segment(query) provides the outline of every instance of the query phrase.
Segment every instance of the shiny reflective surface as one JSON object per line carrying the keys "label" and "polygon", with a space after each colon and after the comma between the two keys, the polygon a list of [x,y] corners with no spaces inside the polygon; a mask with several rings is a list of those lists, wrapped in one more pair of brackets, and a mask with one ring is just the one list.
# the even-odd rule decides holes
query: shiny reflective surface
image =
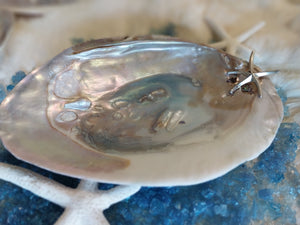
{"label": "shiny reflective surface", "polygon": [[[75,141],[88,147],[101,151],[149,150],[153,148],[164,146],[172,142],[177,138],[194,130],[202,130],[214,125],[219,129],[224,129],[223,124],[232,118],[232,114],[224,114],[221,122],[216,126],[214,114],[218,112],[214,109],[220,100],[228,100],[231,104],[222,104],[222,107],[230,108],[232,104],[244,106],[251,103],[256,96],[245,96],[237,102],[226,95],[231,86],[230,82],[226,82],[225,72],[231,69],[230,65],[226,65],[226,59],[217,51],[206,47],[184,42],[142,41],[130,41],[119,44],[113,44],[106,48],[89,50],[74,55],[74,60],[71,65],[51,79],[49,87],[49,105],[47,111],[51,125],[61,132],[67,134]],[[68,119],[64,122],[57,116],[63,113],[70,114],[70,107],[83,99],[93,104],[84,110],[72,108],[74,119]],[[233,69],[246,67],[243,61],[236,61]],[[220,99],[203,99],[204,96],[210,98],[216,94],[225,95]],[[212,72],[216,76],[213,76],[208,72]]]}
{"label": "shiny reflective surface", "polygon": [[[243,162],[255,157],[268,147],[275,135],[282,118],[282,104],[273,86],[268,78],[260,78],[263,95],[262,99],[257,98],[257,88],[251,83],[246,85],[232,96],[228,93],[237,83],[245,78],[242,72],[249,70],[248,63],[209,47],[181,41],[161,39],[141,39],[135,40],[111,41],[107,43],[103,40],[91,42],[68,49],[56,57],[46,65],[28,75],[6,100],[1,104],[1,137],[7,148],[20,158],[51,170],[73,176],[119,183],[136,183],[146,185],[170,185],[195,183],[211,179],[222,174]],[[241,75],[229,76],[229,71],[241,71]],[[225,166],[220,168],[214,167],[214,163],[220,162]],[[37,142],[32,140],[38,136]],[[32,128],[30,132],[25,130]]]}

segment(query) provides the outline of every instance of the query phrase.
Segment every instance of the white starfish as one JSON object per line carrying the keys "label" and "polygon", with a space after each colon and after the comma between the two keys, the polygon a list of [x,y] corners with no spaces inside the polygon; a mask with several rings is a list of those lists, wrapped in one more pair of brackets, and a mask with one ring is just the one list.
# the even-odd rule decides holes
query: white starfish
{"label": "white starfish", "polygon": [[211,30],[221,39],[221,41],[211,44],[210,45],[210,46],[221,49],[226,48],[226,52],[230,53],[228,54],[236,55],[236,54],[239,50],[240,52],[244,51],[248,48],[243,45],[242,43],[248,39],[254,34],[260,30],[261,28],[265,26],[265,22],[263,21],[257,24],[243,33],[236,37],[233,37],[228,34],[223,27],[213,20],[209,18],[205,18],[206,21]]}
{"label": "white starfish", "polygon": [[110,225],[103,214],[103,211],[112,205],[123,200],[139,191],[140,186],[121,186],[105,191],[98,190],[96,181],[81,181],[79,185],[76,189],[70,188],[26,169],[4,163],[0,163],[0,179],[10,182],[32,192],[34,194],[63,207],[65,211],[55,224],[56,225]]}

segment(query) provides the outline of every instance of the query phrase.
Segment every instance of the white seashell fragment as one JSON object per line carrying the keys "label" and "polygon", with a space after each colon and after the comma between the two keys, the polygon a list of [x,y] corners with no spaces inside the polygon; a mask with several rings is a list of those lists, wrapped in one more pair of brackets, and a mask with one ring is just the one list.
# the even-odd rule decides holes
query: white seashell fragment
{"label": "white seashell fragment", "polygon": [[[67,175],[111,183],[148,185],[152,186],[192,184],[207,181],[223,174],[240,164],[256,157],[270,145],[276,133],[283,116],[282,104],[273,85],[268,78],[259,78],[263,98],[257,98],[257,87],[251,83],[244,86],[232,96],[228,93],[239,81],[245,79],[243,74],[250,70],[247,62],[207,46],[172,39],[147,37],[122,40],[107,39],[89,42],[66,50],[56,57],[48,64],[27,76],[0,105],[1,137],[4,144],[13,154],[22,159],[44,168]],[[54,61],[65,65],[53,73]],[[226,73],[237,70],[242,73],[231,76]]]}

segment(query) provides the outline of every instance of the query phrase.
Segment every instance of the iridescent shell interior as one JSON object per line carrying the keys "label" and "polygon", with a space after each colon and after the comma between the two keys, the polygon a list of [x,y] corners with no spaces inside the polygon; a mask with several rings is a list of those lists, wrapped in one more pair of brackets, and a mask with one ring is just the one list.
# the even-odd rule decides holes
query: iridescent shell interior
{"label": "iridescent shell interior", "polygon": [[282,103],[269,79],[264,77],[260,80],[263,92],[263,98],[258,98],[255,85],[249,84],[232,96],[227,93],[239,81],[245,79],[242,75],[233,77],[226,74],[230,71],[248,71],[249,67],[247,62],[210,47],[173,39],[157,38],[137,38],[126,40],[101,40],[89,42],[66,50],[43,67],[34,71],[22,81],[1,105],[1,137],[6,147],[19,158],[50,170],[76,177],[114,183],[152,185],[177,185],[198,183],[220,176],[241,163],[257,156],[269,146],[275,135],[282,118]]}

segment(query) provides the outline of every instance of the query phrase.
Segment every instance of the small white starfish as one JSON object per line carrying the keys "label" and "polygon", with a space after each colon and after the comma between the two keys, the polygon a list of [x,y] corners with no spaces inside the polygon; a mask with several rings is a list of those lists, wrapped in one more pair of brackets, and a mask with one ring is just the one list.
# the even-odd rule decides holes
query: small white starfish
{"label": "small white starfish", "polygon": [[56,225],[110,225],[103,214],[103,211],[112,205],[123,200],[139,191],[140,186],[121,186],[105,191],[98,190],[97,186],[97,182],[91,181],[81,181],[76,189],[70,188],[63,185],[26,169],[4,163],[0,163],[0,179],[10,182],[32,192],[33,193],[66,209],[65,211],[55,224]]}
{"label": "small white starfish", "polygon": [[260,30],[261,28],[265,26],[265,22],[263,21],[257,24],[243,33],[236,37],[233,37],[228,34],[221,25],[209,18],[205,18],[206,21],[211,30],[221,39],[221,41],[214,43],[210,44],[211,47],[222,49],[226,48],[226,52],[233,55],[236,55],[237,51],[245,51],[245,49],[249,49],[242,44],[242,43],[248,39],[254,34]]}

